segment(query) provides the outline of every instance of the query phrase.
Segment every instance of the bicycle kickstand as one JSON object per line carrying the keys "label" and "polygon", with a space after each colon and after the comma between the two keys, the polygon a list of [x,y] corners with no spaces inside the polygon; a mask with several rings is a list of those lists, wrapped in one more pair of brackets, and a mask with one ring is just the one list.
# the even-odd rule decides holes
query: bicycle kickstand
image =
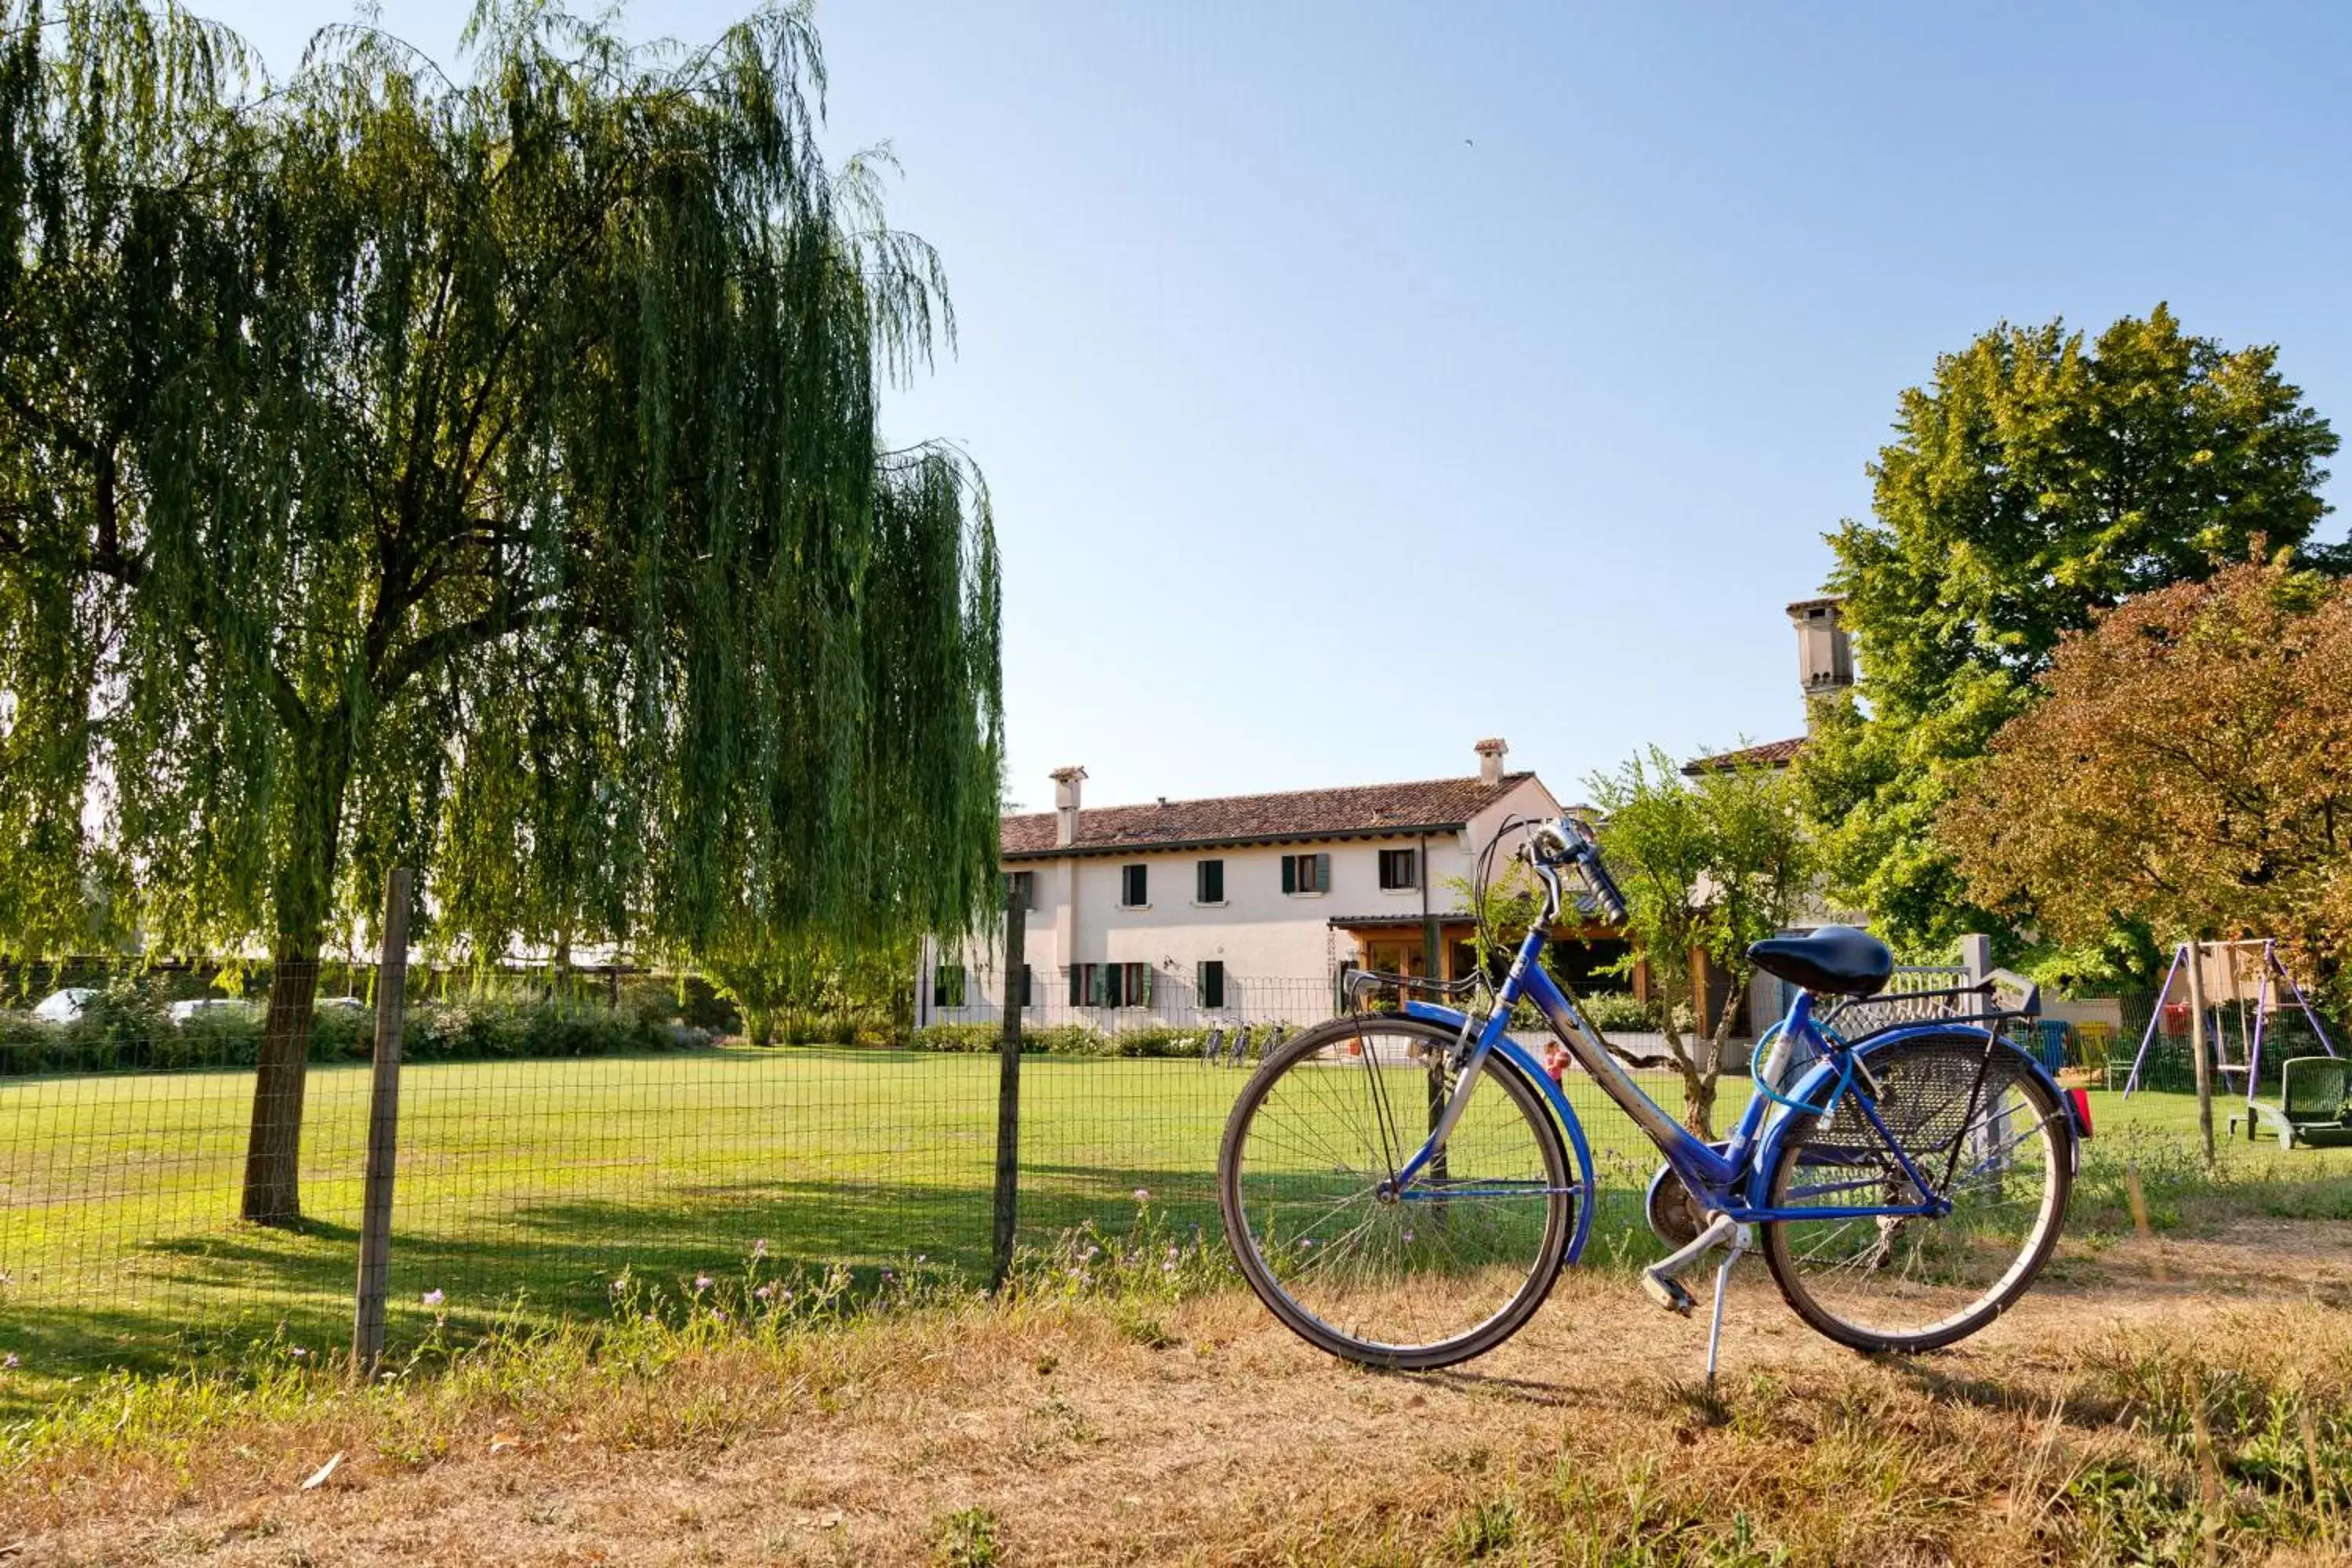
{"label": "bicycle kickstand", "polygon": [[1711,1389],[1717,1375],[1720,1336],[1731,1269],[1749,1246],[1750,1233],[1745,1225],[1736,1226],[1737,1234],[1717,1268],[1707,1346],[1706,1377],[1707,1384]]}
{"label": "bicycle kickstand", "polygon": [[1707,1375],[1710,1384],[1716,1373],[1724,1305],[1731,1268],[1753,1243],[1750,1228],[1718,1212],[1698,1236],[1674,1255],[1644,1269],[1642,1279],[1643,1289],[1656,1304],[1681,1316],[1688,1316],[1696,1306],[1696,1300],[1678,1276],[1718,1246],[1729,1249],[1717,1269],[1707,1352]]}

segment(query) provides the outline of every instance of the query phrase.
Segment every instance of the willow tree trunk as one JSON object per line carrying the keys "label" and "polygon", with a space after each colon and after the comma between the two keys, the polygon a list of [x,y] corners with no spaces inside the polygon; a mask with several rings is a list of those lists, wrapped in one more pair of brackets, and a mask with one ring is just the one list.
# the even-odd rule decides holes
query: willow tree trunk
{"label": "willow tree trunk", "polygon": [[351,763],[348,725],[331,721],[315,727],[299,749],[304,776],[298,780],[289,836],[274,885],[276,929],[272,945],[272,973],[257,1068],[241,1204],[242,1218],[266,1226],[290,1226],[299,1221],[299,1171],[308,1050],[314,1018],[319,960],[330,910],[341,815]]}

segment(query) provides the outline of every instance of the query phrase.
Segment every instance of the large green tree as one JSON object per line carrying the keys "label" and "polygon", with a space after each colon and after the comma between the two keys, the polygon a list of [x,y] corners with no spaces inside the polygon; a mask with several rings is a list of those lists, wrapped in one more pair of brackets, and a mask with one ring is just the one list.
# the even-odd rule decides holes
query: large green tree
{"label": "large green tree", "polygon": [[462,79],[373,27],[328,29],[289,81],[259,81],[235,37],[171,7],[123,0],[5,0],[0,32],[0,941],[54,951],[110,934],[156,948],[257,946],[275,961],[242,1205],[259,1222],[296,1218],[304,1058],[321,943],[363,926],[386,865],[426,867],[433,933],[478,955],[593,937],[688,955],[963,928],[992,902],[1000,736],[996,562],[983,495],[953,451],[886,447],[877,430],[880,388],[920,365],[952,320],[930,251],[883,223],[871,159],[829,169],[818,142],[824,69],[803,6],[763,9],[703,48],[628,47],[610,28],[527,0],[486,0],[468,28]]}
{"label": "large green tree", "polygon": [[[2063,637],[2127,595],[2209,574],[2216,558],[2242,559],[2256,538],[2285,549],[2304,546],[2328,509],[2318,494],[2337,437],[2278,371],[2276,350],[2189,336],[2165,307],[2117,321],[2091,342],[2063,325],[2000,326],[1937,363],[1934,382],[1901,395],[1895,437],[1872,466],[1874,512],[1828,536],[1837,560],[1828,586],[1843,595],[1861,667],[1860,697],[1821,704],[1799,772],[1840,900],[1869,909],[1878,928],[1911,952],[1934,951],[1967,929],[2014,929],[1972,901],[1961,873],[1933,832],[1938,811],[1969,784],[1991,735],[2033,701],[2033,683]],[[2145,941],[2119,928],[2106,957],[2130,964],[2145,957]]]}

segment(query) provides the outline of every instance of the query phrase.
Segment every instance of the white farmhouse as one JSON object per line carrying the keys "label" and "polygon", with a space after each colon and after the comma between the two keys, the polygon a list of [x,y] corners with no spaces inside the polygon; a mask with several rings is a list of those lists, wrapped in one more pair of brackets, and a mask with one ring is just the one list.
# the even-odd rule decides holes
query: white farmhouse
{"label": "white farmhouse", "polygon": [[[1004,816],[1001,831],[1003,868],[1026,900],[1024,1004],[1045,1016],[1129,1026],[1152,1019],[1304,1022],[1329,1015],[1340,974],[1353,966],[1454,979],[1474,964],[1466,889],[1476,855],[1511,819],[1558,816],[1560,804],[1532,772],[1507,772],[1504,741],[1477,742],[1478,772],[1456,778],[1093,808],[1083,805],[1084,768],[1056,769],[1055,811]],[[924,949],[916,1005],[919,1024],[999,1018],[1003,989],[990,943],[962,954],[933,944]]]}

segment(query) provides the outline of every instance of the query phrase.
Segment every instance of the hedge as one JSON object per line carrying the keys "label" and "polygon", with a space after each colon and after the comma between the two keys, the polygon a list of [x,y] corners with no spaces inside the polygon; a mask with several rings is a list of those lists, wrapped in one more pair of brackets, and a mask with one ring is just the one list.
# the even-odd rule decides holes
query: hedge
{"label": "hedge", "polygon": [[[136,996],[110,995],[94,1003],[79,1021],[66,1026],[38,1023],[23,1014],[0,1014],[0,1077],[50,1072],[250,1068],[258,1061],[264,1018],[257,1002],[249,1011],[209,1010],[175,1025],[163,1008]],[[708,1032],[635,1010],[546,1000],[425,1002],[411,1005],[403,1029],[403,1058],[420,1062],[589,1057],[692,1048],[711,1043]],[[372,1054],[374,1022],[372,1012],[331,1007],[316,1015],[308,1056],[315,1063],[366,1060]]]}

